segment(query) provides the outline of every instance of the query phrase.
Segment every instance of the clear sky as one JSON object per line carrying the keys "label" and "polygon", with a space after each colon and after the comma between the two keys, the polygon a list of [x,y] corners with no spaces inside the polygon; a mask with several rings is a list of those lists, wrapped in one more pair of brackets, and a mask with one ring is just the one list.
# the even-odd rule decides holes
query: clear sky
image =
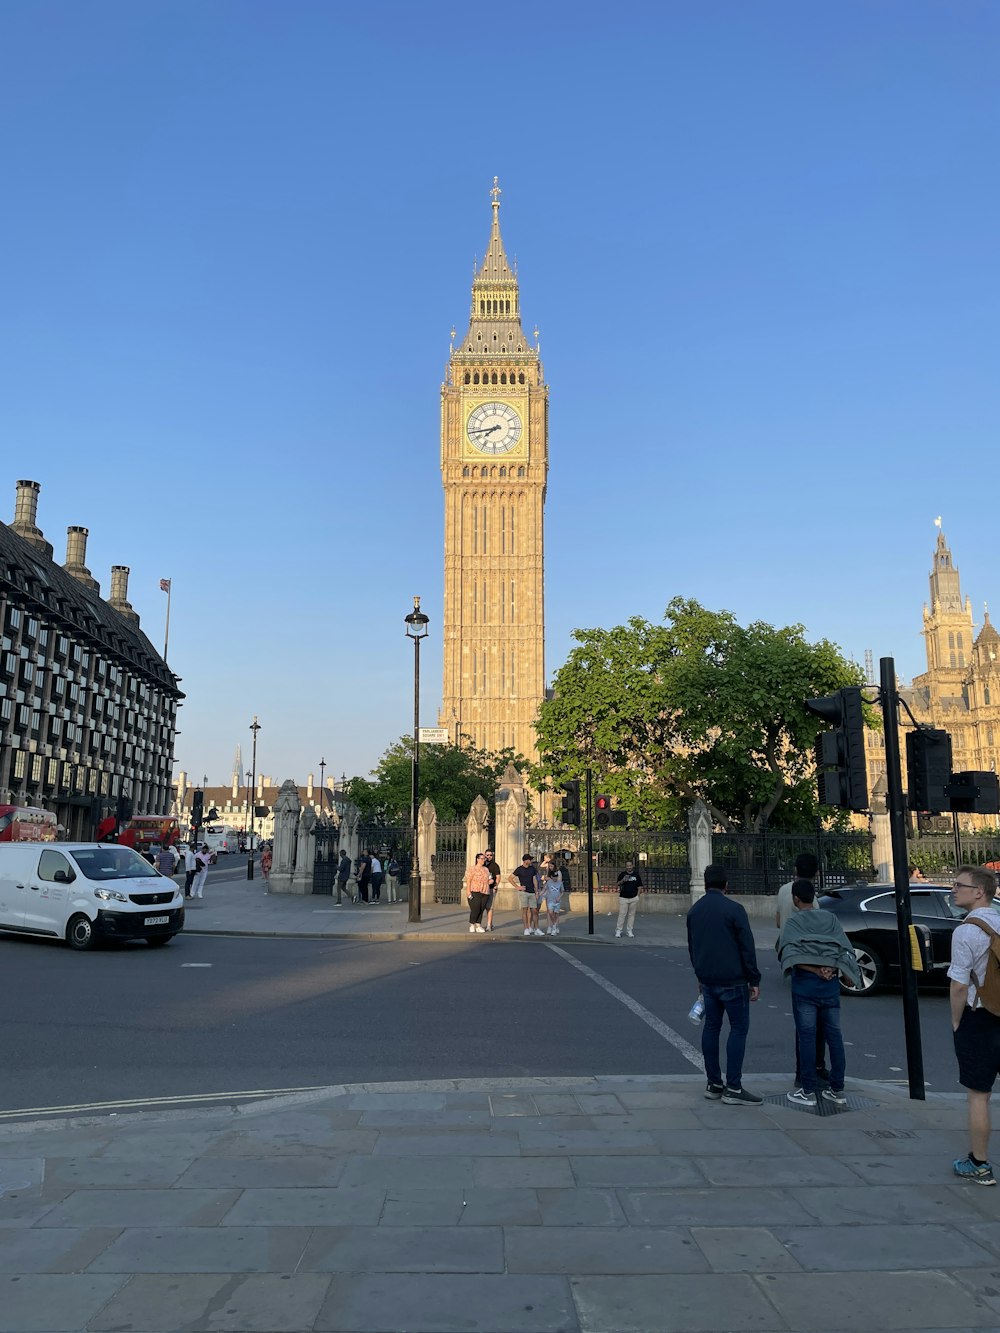
{"label": "clear sky", "polygon": [[106,592],[112,563],[131,565],[130,597],[153,641],[162,647],[165,576],[174,579],[170,664],[184,679],[177,766],[220,783],[259,713],[258,771],[302,781],[310,770],[364,772],[412,722],[412,653],[402,627],[415,592],[432,620],[423,662],[423,722],[434,725],[441,687],[442,505],[439,465],[439,392],[452,328],[467,320],[473,260],[487,246],[492,176],[500,176],[505,247],[518,260],[525,328],[538,324],[551,401],[551,461],[546,520],[548,674],[566,658],[573,628],[658,617],[674,594],[834,639],[851,656],[894,654],[904,678],[924,667],[920,625],[938,514],[980,621],[984,599],[1000,600],[996,557],[1000,160],[1000,6],[988,0],[840,0],[832,5],[714,0],[489,6],[301,0],[5,0],[0,7],[0,257],[0,513],[10,522],[18,477],[42,482],[39,522],[62,559],[68,523],[90,527],[89,564]]}

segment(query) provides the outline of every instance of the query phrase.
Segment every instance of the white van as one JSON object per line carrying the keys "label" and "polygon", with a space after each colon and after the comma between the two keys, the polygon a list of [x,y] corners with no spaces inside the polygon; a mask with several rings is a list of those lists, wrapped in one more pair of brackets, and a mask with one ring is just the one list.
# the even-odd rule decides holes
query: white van
{"label": "white van", "polygon": [[0,848],[0,931],[61,938],[76,950],[86,950],[99,940],[143,939],[152,946],[162,946],[184,927],[183,893],[170,878],[162,875],[131,848],[115,844],[91,843],[1,843]]}
{"label": "white van", "polygon": [[237,854],[239,850],[239,838],[235,829],[229,826],[207,826],[202,831],[202,842],[208,846],[209,850],[218,854]]}

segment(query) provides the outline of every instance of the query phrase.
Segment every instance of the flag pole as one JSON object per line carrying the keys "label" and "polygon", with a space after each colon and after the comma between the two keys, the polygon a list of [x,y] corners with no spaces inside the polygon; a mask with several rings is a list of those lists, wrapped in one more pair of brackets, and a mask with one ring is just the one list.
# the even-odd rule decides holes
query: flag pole
{"label": "flag pole", "polygon": [[165,633],[164,659],[165,663],[167,660],[169,637],[170,613],[172,586],[172,579],[167,581],[166,593],[167,591],[167,603]]}

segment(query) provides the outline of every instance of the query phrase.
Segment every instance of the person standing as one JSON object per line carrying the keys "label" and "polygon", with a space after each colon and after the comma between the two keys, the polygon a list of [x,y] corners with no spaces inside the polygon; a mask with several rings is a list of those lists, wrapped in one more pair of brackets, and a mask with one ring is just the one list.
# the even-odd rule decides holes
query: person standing
{"label": "person standing", "polygon": [[1000,933],[1000,915],[995,906],[997,879],[995,874],[981,867],[962,865],[954,878],[952,894],[955,904],[968,912],[964,922],[952,933],[950,980],[950,1008],[960,1085],[966,1089],[969,1142],[969,1156],[953,1161],[953,1171],[960,1179],[987,1186],[997,1184],[989,1159],[989,1143],[991,1130],[990,1099],[1000,1068],[1000,1017],[984,1006],[982,996],[990,963],[989,958],[994,932]]}
{"label": "person standing", "polygon": [[545,934],[550,936],[559,935],[558,923],[562,897],[564,889],[562,871],[555,863],[550,862],[545,885],[544,896],[548,923]]}
{"label": "person standing", "polygon": [[346,891],[351,872],[351,860],[346,848],[341,848],[336,877],[337,881],[337,905],[342,905],[342,898]]}
{"label": "person standing", "polygon": [[357,893],[352,901],[368,903],[369,898],[369,886],[371,878],[371,859],[367,853],[363,851],[358,856],[355,870],[357,887]]}
{"label": "person standing", "polygon": [[198,871],[198,866],[195,853],[190,843],[185,845],[183,856],[185,877],[185,898],[191,898],[194,878]]}
{"label": "person standing", "polygon": [[467,870],[464,881],[464,886],[470,911],[469,933],[486,933],[481,923],[486,901],[489,894],[490,876],[485,864],[485,852],[476,853],[474,865]]}
{"label": "person standing", "polygon": [[[802,852],[795,859],[795,879],[779,887],[776,902],[775,924],[780,932],[794,912],[793,893],[794,882],[807,880],[815,885],[819,870],[819,860],[812,852]],[[817,1010],[815,1062],[816,1082],[830,1083],[830,1074],[826,1067],[826,1041],[823,1029],[823,1010]],[[795,1046],[795,1066],[794,1089],[803,1087],[803,1077],[800,1065],[799,1043],[796,1037]]]}
{"label": "person standing", "polygon": [[263,877],[266,883],[269,881],[269,877],[271,870],[273,861],[271,849],[269,844],[265,844],[261,851],[260,862]]}
{"label": "person standing", "polygon": [[817,1106],[817,1079],[814,1060],[822,1060],[817,1051],[817,1033],[822,1031],[830,1053],[830,1086],[822,1090],[822,1098],[839,1106],[848,1104],[844,1090],[846,1064],[845,1049],[841,1030],[840,977],[842,973],[849,987],[860,986],[860,972],[855,953],[838,919],[833,913],[817,907],[815,887],[810,879],[794,880],[792,891],[794,910],[782,929],[777,945],[778,958],[784,973],[791,975],[793,1013],[798,1049],[798,1065],[801,1080],[786,1096],[794,1105]]}
{"label": "person standing", "polygon": [[376,853],[372,853],[369,859],[371,868],[371,901],[374,903],[380,903],[380,893],[383,880],[383,873],[381,860]]}
{"label": "person standing", "polygon": [[493,909],[495,897],[500,882],[501,870],[495,859],[493,849],[487,849],[485,853],[485,865],[490,877],[489,888],[485,909],[486,931],[493,932]]}
{"label": "person standing", "polygon": [[[705,895],[690,908],[686,921],[689,956],[706,1006],[701,1041],[707,1081],[705,1098],[733,1105],[761,1105],[763,1098],[742,1087],[742,1072],[749,1025],[750,1004],[760,997],[760,977],[753,936],[745,908],[726,896],[728,874],[722,865],[710,865],[704,870]],[[726,1079],[723,1084],[719,1051],[723,1017],[729,1018]]]}
{"label": "person standing", "polygon": [[198,869],[192,887],[192,896],[199,899],[204,899],[204,889],[211,863],[211,857],[207,844],[202,844],[195,858]]}
{"label": "person standing", "polygon": [[385,870],[387,890],[387,902],[396,904],[399,900],[398,895],[399,879],[401,871],[401,865],[394,852],[389,858]]}
{"label": "person standing", "polygon": [[167,877],[172,877],[174,873],[176,864],[174,855],[171,849],[166,846],[161,846],[156,857],[156,869],[163,875]]}
{"label": "person standing", "polygon": [[521,911],[525,938],[541,933],[538,927],[538,909],[541,886],[538,870],[530,853],[525,853],[522,858],[522,864],[509,875],[509,881],[518,891],[518,904]]}
{"label": "person standing", "polygon": [[629,938],[634,938],[634,924],[639,894],[643,888],[642,879],[636,871],[632,860],[626,860],[624,870],[618,875],[619,908],[614,938],[620,938],[624,927]]}

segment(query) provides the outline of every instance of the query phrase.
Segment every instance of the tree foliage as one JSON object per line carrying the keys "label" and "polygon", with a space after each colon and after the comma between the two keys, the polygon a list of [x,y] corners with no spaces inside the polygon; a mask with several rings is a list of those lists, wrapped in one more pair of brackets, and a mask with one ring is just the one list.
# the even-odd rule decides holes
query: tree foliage
{"label": "tree foliage", "polygon": [[577,645],[555,677],[553,697],[542,704],[537,724],[542,773],[559,783],[589,765],[603,789],[618,797],[620,805],[644,821],[678,822],[695,798],[701,797],[724,830],[758,831],[766,821],[777,827],[802,827],[817,815],[811,748],[824,723],[805,711],[804,700],[863,682],[860,671],[828,639],[808,644],[801,624],[777,628],[760,621],[741,627],[729,612],[708,610],[695,601],[678,598],[670,602],[662,626],[637,617],[616,628],[576,630]]}
{"label": "tree foliage", "polygon": [[[525,773],[527,762],[510,748],[500,752],[486,752],[469,745],[461,749],[449,744],[425,744],[420,747],[419,797],[422,801],[426,796],[434,803],[439,821],[446,822],[464,819],[477,795],[491,801],[509,762]],[[391,745],[384,753],[369,778],[353,777],[345,786],[346,795],[359,809],[365,821],[389,824],[409,824],[411,814],[412,737],[405,736]]]}

